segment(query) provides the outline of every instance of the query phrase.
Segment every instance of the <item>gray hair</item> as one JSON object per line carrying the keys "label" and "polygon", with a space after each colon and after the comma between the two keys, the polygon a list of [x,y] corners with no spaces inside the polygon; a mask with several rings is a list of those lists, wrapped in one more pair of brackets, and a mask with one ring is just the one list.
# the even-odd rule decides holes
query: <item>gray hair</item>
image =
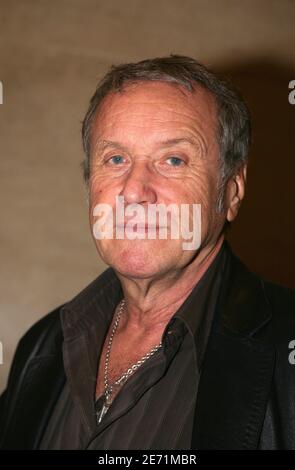
{"label": "gray hair", "polygon": [[86,156],[82,164],[84,179],[88,183],[90,171],[91,138],[93,121],[104,98],[111,92],[121,92],[126,85],[146,81],[161,81],[184,87],[192,93],[198,85],[208,90],[215,98],[217,107],[218,127],[218,140],[220,152],[220,172],[219,195],[217,203],[217,210],[222,212],[225,185],[227,181],[241,166],[247,162],[251,138],[251,121],[248,107],[240,94],[229,81],[220,77],[192,58],[178,55],[170,55],[172,56],[145,60],[135,63],[129,63],[116,66],[112,66],[110,70],[99,83],[92,97],[82,125],[82,136],[84,152]]}

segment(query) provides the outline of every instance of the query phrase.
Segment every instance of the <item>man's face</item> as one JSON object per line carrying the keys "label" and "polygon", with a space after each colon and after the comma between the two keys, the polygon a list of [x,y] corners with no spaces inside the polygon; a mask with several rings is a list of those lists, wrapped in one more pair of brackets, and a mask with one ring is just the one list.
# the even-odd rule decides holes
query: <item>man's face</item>
{"label": "man's face", "polygon": [[[218,214],[216,210],[218,194],[219,171],[219,149],[217,141],[217,126],[216,107],[214,99],[210,94],[201,88],[192,93],[163,82],[148,82],[126,87],[122,93],[112,93],[105,98],[93,123],[90,183],[90,223],[92,228],[95,221],[93,210],[97,204],[107,203],[115,208],[116,196],[123,196],[125,205],[140,204],[147,212],[149,204],[201,204],[201,244],[198,253],[210,245],[214,246],[225,220],[224,214]],[[155,278],[167,275],[181,269],[192,261],[196,254],[196,250],[191,251],[183,250],[183,239],[159,239],[157,235],[156,239],[111,239],[95,240],[98,251],[103,260],[123,275],[133,278]]]}

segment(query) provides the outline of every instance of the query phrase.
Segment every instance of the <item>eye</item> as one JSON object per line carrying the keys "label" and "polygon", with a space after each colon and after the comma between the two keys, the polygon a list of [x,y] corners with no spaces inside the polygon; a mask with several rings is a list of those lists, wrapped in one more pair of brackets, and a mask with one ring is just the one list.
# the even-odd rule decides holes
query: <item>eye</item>
{"label": "eye", "polygon": [[184,161],[180,158],[176,156],[172,156],[170,157],[166,160],[170,166],[178,167],[182,165],[183,163],[184,165]]}
{"label": "eye", "polygon": [[124,157],[120,155],[115,155],[111,157],[108,161],[111,165],[119,165],[123,163],[124,163]]}

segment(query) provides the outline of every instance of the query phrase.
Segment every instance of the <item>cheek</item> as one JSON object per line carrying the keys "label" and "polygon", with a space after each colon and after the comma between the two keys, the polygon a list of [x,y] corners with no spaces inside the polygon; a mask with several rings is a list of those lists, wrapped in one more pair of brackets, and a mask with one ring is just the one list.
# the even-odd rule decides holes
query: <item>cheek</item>
{"label": "cheek", "polygon": [[201,230],[203,235],[214,229],[214,227],[217,215],[217,211],[218,183],[216,178],[211,174],[209,174],[205,171],[200,171],[194,174],[185,182],[184,186],[186,190],[184,198],[191,204],[201,204]]}
{"label": "cheek", "polygon": [[216,197],[217,188],[217,184],[215,178],[214,178],[204,170],[194,171],[190,176],[183,180],[182,184],[179,191],[185,201],[189,203],[197,203],[202,205],[202,209],[206,210],[210,210],[213,201]]}
{"label": "cheek", "polygon": [[103,177],[101,173],[99,174],[98,172],[96,173],[93,172],[90,176],[89,187],[90,190],[90,194],[94,194],[93,195],[101,193],[106,185]]}
{"label": "cheek", "polygon": [[112,204],[116,195],[118,194],[117,184],[111,182],[106,178],[101,175],[94,175],[90,177],[89,188],[89,196],[90,204],[94,205],[100,203],[105,203]]}

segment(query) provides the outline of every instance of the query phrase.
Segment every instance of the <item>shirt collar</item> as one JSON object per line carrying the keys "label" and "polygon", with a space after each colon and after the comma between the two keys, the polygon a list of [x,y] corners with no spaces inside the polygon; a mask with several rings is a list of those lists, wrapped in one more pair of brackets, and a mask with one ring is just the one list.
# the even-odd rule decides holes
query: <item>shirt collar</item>
{"label": "shirt collar", "polygon": [[195,286],[188,297],[175,314],[173,318],[177,318],[183,321],[191,334],[196,336],[201,324],[204,313],[210,308],[215,306],[220,284],[220,274],[222,271],[222,267],[224,263],[225,253],[225,245],[224,242],[221,246],[219,251],[199,281]]}
{"label": "shirt collar", "polygon": [[[62,327],[65,339],[70,339],[80,335],[83,331],[93,327],[107,327],[111,322],[115,307],[119,303],[123,296],[121,285],[113,269],[109,268],[100,275],[89,285],[69,302],[65,304],[61,310],[61,317]],[[205,313],[208,309],[212,308],[215,303],[219,287],[222,267],[224,263],[226,252],[225,242],[223,242],[219,251],[201,278],[185,301],[173,316],[164,331],[163,338],[174,329],[179,322],[183,323],[191,334],[196,338],[201,327]]]}

